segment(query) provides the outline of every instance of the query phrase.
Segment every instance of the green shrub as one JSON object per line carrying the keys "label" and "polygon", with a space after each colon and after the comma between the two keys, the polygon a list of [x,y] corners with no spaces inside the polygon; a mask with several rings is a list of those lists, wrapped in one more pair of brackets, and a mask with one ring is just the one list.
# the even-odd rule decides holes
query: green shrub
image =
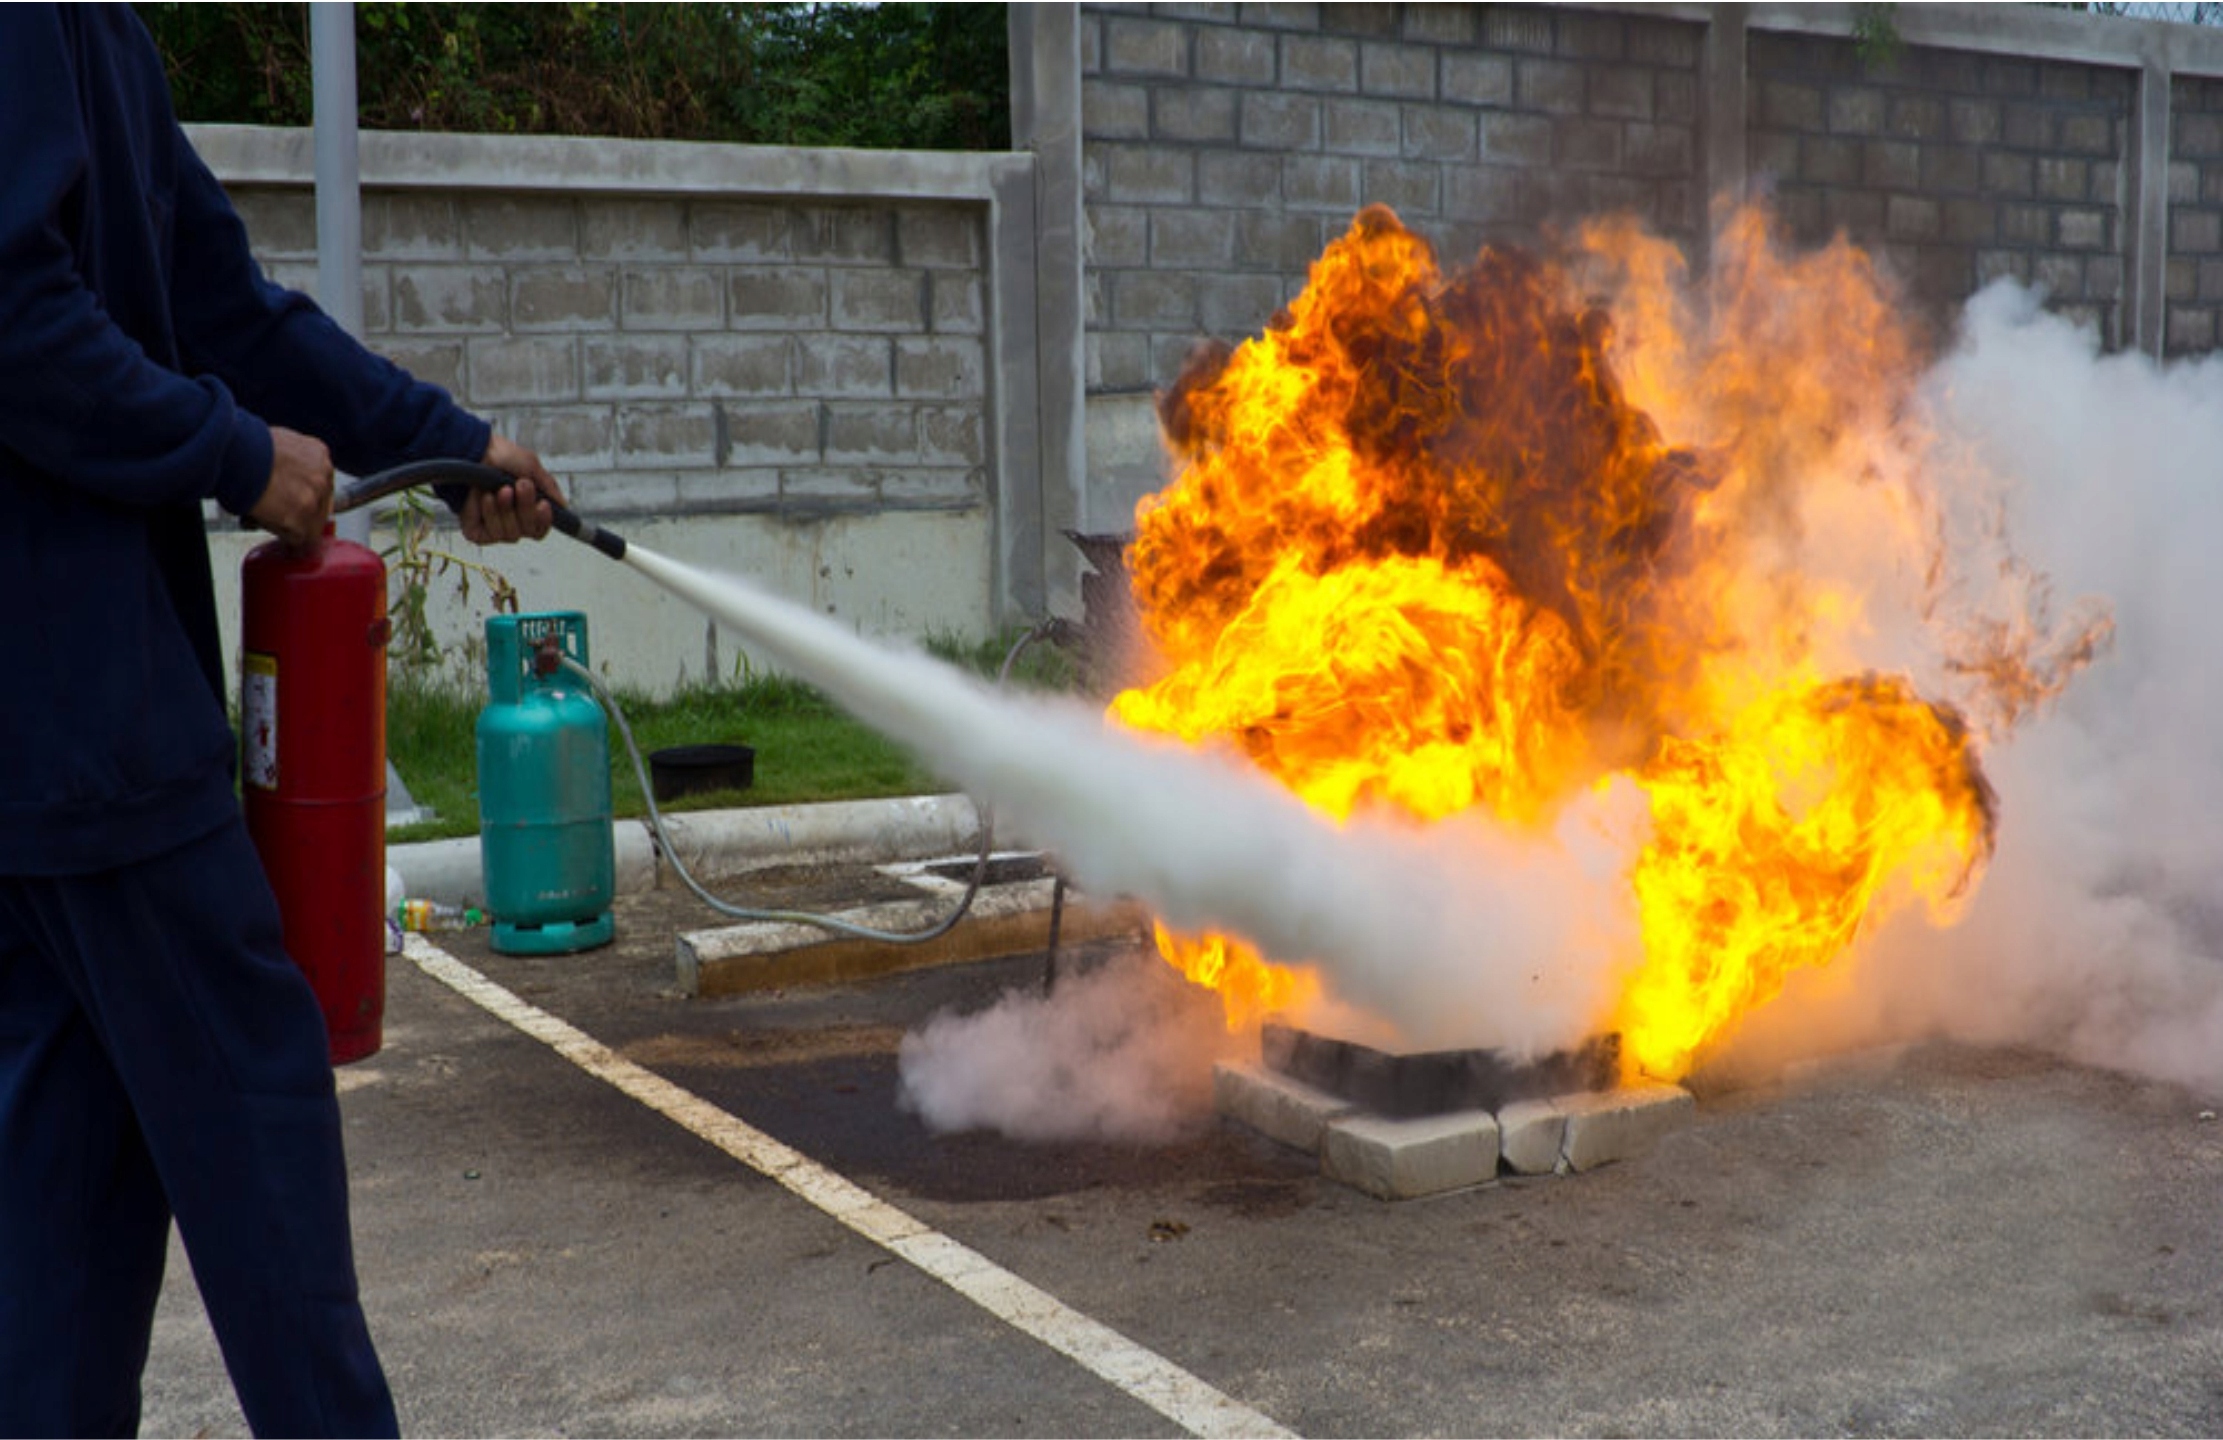
{"label": "green shrub", "polygon": [[[375,129],[551,134],[881,148],[1000,150],[1010,146],[1005,7],[949,4],[371,4],[356,6],[360,123]],[[179,115],[187,121],[307,125],[313,111],[306,5],[231,2],[215,4],[146,4],[139,8],[165,58]]]}

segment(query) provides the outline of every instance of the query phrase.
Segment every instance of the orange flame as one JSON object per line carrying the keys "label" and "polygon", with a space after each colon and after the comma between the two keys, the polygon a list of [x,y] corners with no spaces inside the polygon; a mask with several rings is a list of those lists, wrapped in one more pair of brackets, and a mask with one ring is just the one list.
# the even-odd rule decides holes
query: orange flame
{"label": "orange flame", "polygon": [[[1739,214],[1719,237],[1709,320],[1695,323],[1675,250],[1626,223],[1592,226],[1565,265],[1495,247],[1446,276],[1425,243],[1375,206],[1321,256],[1304,291],[1262,336],[1199,356],[1160,406],[1178,477],[1141,507],[1128,566],[1161,678],[1115,697],[1113,715],[1134,728],[1233,747],[1330,817],[1385,807],[1426,823],[1474,809],[1538,833],[1581,788],[1623,772],[1648,795],[1653,829],[1628,870],[1643,945],[1612,1014],[1630,1069],[1677,1077],[1796,967],[1827,964],[1891,907],[1920,897],[1941,920],[1978,879],[1993,842],[1992,798],[1961,713],[1852,661],[1874,621],[1858,574],[1872,559],[1934,552],[1936,516],[1905,448],[1903,405],[1919,351],[1872,263],[1845,244],[1796,260],[1778,255],[1759,212]],[[1317,994],[1321,981],[1293,957],[1264,958],[1229,936],[1177,936],[1159,928],[1159,948],[1191,977],[1221,990],[1232,1027]],[[2032,629],[1987,632],[1957,674],[2058,687],[2097,647],[2094,629],[2047,660]],[[1576,276],[1611,291],[1611,303],[1587,303]]]}

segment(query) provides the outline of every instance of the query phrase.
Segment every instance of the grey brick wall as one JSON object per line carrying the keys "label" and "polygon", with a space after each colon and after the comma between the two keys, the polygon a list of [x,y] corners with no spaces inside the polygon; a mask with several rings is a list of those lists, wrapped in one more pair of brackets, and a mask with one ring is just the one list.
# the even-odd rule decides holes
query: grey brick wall
{"label": "grey brick wall", "polygon": [[2132,200],[2126,156],[2135,120],[2136,73],[2127,69],[1909,46],[1888,63],[1864,64],[1853,41],[1823,37],[1754,33],[1749,39],[1747,128],[1750,164],[1760,192],[1770,193],[1794,240],[1817,246],[1839,233],[1884,258],[1918,304],[1940,325],[1979,286],[2002,274],[2046,288],[2052,307],[2096,327],[2110,344],[2123,344],[2126,222]]}
{"label": "grey brick wall", "polygon": [[2164,284],[2166,354],[2207,352],[2217,344],[2223,305],[2223,80],[2177,78],[2172,85],[2172,128],[2169,179],[2170,216]]}
{"label": "grey brick wall", "polygon": [[[518,196],[482,191],[366,191],[363,202],[365,335],[372,347],[451,392],[544,457],[590,514],[754,512],[799,516],[856,511],[982,508],[988,497],[986,234],[983,208],[953,203],[801,204],[626,195]],[[264,266],[281,284],[315,291],[314,202],[304,189],[235,185],[234,194]]]}
{"label": "grey brick wall", "polygon": [[1085,5],[1080,14],[1084,200],[1088,230],[1087,381],[1095,392],[1156,388],[1171,380],[1199,336],[1234,338],[1257,331],[1302,284],[1311,261],[1364,204],[1387,203],[1451,264],[1492,239],[1534,240],[1543,226],[1608,211],[1634,211],[1670,237],[1692,243],[1704,214],[1698,156],[1700,25],[1670,18],[1540,7],[1449,4]]}

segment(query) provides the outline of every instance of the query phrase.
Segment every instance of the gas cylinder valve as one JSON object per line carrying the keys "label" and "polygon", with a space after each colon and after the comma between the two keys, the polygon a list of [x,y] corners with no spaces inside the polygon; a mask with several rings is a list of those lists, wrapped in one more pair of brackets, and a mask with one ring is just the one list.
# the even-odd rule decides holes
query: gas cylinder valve
{"label": "gas cylinder valve", "polygon": [[535,645],[531,668],[535,678],[546,679],[556,674],[560,670],[564,656],[561,633],[551,631],[540,638]]}

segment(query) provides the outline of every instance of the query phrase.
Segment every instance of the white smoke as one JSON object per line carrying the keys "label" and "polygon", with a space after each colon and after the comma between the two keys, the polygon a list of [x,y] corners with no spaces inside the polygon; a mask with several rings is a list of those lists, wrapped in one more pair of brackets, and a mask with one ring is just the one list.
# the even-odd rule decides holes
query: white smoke
{"label": "white smoke", "polygon": [[1998,852],[1961,924],[1939,931],[1914,918],[1889,926],[1844,983],[1809,982],[1754,1019],[1740,1048],[1781,1043],[1788,1034],[1849,1043],[1936,1033],[1975,1042],[2041,1045],[2080,1061],[2212,1090],[2223,1087],[2223,669],[2223,358],[2160,365],[2137,353],[2102,355],[2094,335],[2042,310],[2030,292],[2003,281],[1967,306],[1957,347],[1930,374],[1922,396],[1942,453],[1998,501],[2018,554],[2050,578],[2059,597],[2104,596],[2116,616],[2115,644],[2056,703],[1984,756],[1999,802]]}
{"label": "white smoke", "polygon": [[1188,984],[1158,956],[1129,950],[1092,969],[1059,976],[1053,989],[1012,989],[986,1010],[973,1013],[944,1012],[904,1038],[899,1053],[902,1104],[938,1132],[985,1128],[1025,1141],[1167,1142],[1212,1116],[1211,1062],[1238,1053],[1238,1040],[1226,1030],[1217,998]]}

